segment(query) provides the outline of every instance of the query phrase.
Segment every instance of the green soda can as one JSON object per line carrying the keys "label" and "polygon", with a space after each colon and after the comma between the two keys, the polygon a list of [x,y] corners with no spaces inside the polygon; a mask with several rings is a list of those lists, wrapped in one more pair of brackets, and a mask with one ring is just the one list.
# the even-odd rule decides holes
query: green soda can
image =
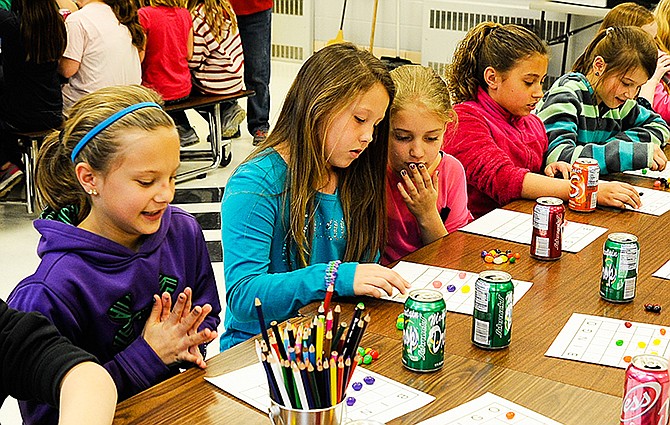
{"label": "green soda can", "polygon": [[635,296],[639,261],[639,244],[636,236],[628,233],[611,233],[608,237],[604,245],[603,252],[603,259],[602,274],[600,288],[600,294],[603,299],[612,302],[620,303],[629,302],[633,300]]}
{"label": "green soda can", "polygon": [[419,372],[428,372],[440,369],[444,363],[445,324],[446,316],[446,305],[441,292],[429,289],[418,289],[410,292],[404,306],[403,350],[402,361],[403,365],[411,370]]}
{"label": "green soda can", "polygon": [[486,349],[501,349],[509,346],[511,339],[513,300],[514,287],[510,274],[497,270],[489,270],[480,273],[475,285],[472,336],[472,341],[475,346]]}

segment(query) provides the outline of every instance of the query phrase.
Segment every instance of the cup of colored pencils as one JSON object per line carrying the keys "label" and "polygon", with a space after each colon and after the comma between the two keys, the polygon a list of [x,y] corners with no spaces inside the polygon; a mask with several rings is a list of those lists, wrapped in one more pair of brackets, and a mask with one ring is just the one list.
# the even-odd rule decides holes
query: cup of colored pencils
{"label": "cup of colored pencils", "polygon": [[344,409],[347,389],[354,371],[361,358],[357,350],[366,327],[370,320],[369,314],[363,315],[365,307],[361,302],[356,307],[350,323],[339,322],[340,310],[339,304],[331,309],[329,296],[318,309],[317,315],[313,319],[294,324],[290,322],[281,327],[276,321],[271,321],[269,328],[264,320],[260,300],[256,298],[255,303],[261,328],[262,339],[256,341],[256,351],[267,377],[271,401],[270,418],[274,424],[276,418],[281,418],[281,423],[321,425],[340,424],[344,419]]}

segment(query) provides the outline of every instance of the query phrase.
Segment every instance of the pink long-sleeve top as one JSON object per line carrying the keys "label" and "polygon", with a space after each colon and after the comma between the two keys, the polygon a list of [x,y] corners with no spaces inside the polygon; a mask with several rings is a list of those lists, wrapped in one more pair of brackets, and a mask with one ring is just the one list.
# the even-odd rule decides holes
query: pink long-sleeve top
{"label": "pink long-sleeve top", "polygon": [[454,136],[445,136],[443,151],[456,157],[464,166],[468,185],[468,207],[473,216],[477,218],[492,210],[521,197],[523,180],[528,171],[538,173],[542,171],[544,156],[548,146],[548,141],[544,126],[541,120],[533,114],[521,117],[512,115],[491,98],[485,90],[479,88],[477,100],[463,102],[453,107],[458,115],[458,124]]}
{"label": "pink long-sleeve top", "polygon": [[652,101],[654,111],[660,115],[666,122],[670,122],[670,95],[668,92],[668,90],[663,82],[659,82],[656,86],[654,95],[653,102]]}

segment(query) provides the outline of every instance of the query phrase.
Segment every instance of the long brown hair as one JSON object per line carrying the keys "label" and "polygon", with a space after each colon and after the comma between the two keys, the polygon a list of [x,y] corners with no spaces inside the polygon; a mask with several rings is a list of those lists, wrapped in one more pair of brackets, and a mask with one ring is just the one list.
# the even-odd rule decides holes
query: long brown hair
{"label": "long brown hair", "polygon": [[[36,184],[39,199],[43,207],[48,206],[57,211],[68,206],[76,206],[79,211],[79,219],[83,220],[90,212],[90,197],[84,191],[75,174],[75,165],[70,157],[73,149],[82,138],[94,127],[115,113],[131,105],[147,101],[162,104],[162,98],[155,92],[143,86],[111,86],[86,95],[79,100],[71,109],[62,131],[54,131],[45,139],[37,157]],[[87,162],[94,169],[104,174],[109,170],[115,159],[119,148],[118,134],[127,129],[139,129],[150,131],[160,127],[174,128],[174,124],[170,117],[160,108],[144,108],[124,116],[91,139],[82,149],[76,158],[76,162]]]}
{"label": "long brown hair", "polygon": [[119,22],[127,27],[130,32],[132,39],[132,44],[142,51],[144,48],[146,37],[143,29],[139,21],[135,0],[103,0],[114,12]]}
{"label": "long brown hair", "polygon": [[503,25],[491,22],[482,22],[470,30],[457,46],[450,69],[449,84],[449,89],[455,104],[456,103],[477,99],[478,87],[488,88],[484,78],[484,70],[490,66],[498,72],[504,73],[514,68],[520,60],[528,58],[535,54],[547,56],[547,46],[536,34],[524,27],[512,24]]}
{"label": "long brown hair", "polygon": [[217,42],[221,42],[225,34],[229,29],[232,33],[236,33],[238,29],[237,22],[237,18],[233,10],[232,6],[228,0],[188,0],[188,8],[192,15],[198,6],[202,4],[202,14],[206,23],[209,27],[211,33]]}
{"label": "long brown hair", "polygon": [[[368,52],[348,43],[341,43],[325,47],[313,55],[303,64],[286,96],[277,124],[266,140],[250,157],[256,156],[266,148],[285,144],[289,146],[288,171],[284,195],[289,206],[288,241],[290,249],[296,253],[298,266],[303,267],[309,264],[314,223],[314,202],[318,185],[327,179],[326,172],[327,154],[325,150],[325,135],[334,117],[360,95],[366,92],[379,82],[383,85],[392,103],[395,89],[388,71],[381,61]],[[377,126],[372,141],[357,160],[345,169],[338,169],[339,185],[338,189],[342,205],[347,232],[347,244],[343,261],[373,261],[385,244],[386,234],[386,217],[385,174],[388,151],[389,115],[387,108],[385,117]]]}
{"label": "long brown hair", "polygon": [[610,75],[622,75],[640,66],[649,78],[654,74],[657,62],[657,49],[654,41],[650,34],[638,27],[626,26],[628,27],[611,27],[599,32],[576,61],[573,66],[573,71],[586,75],[591,71],[595,58],[600,56],[607,65],[605,70],[598,81],[603,81]]}
{"label": "long brown hair", "polygon": [[26,60],[38,63],[54,62],[59,60],[66,48],[67,38],[63,17],[59,14],[57,3],[53,0],[13,0],[12,9],[18,13],[20,21],[20,31],[26,54]]}

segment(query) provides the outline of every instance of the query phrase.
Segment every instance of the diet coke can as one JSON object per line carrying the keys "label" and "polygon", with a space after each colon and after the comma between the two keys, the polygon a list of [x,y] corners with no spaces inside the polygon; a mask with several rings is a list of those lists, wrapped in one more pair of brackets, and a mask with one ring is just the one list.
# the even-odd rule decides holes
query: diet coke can
{"label": "diet coke can", "polygon": [[670,377],[668,371],[668,360],[660,356],[649,354],[641,354],[633,357],[626,371],[622,409],[620,425],[668,425],[668,409],[669,405]]}
{"label": "diet coke can", "polygon": [[533,228],[530,249],[530,256],[537,259],[546,260],[555,260],[561,257],[562,253],[562,228],[564,221],[565,208],[561,199],[553,197],[540,197],[536,201],[533,211],[532,219],[533,223]]}
{"label": "diet coke can", "polygon": [[597,197],[599,177],[599,166],[597,160],[588,158],[578,158],[572,166],[572,171],[570,177],[570,189],[568,205],[570,209],[580,212],[593,212],[597,205]]}

